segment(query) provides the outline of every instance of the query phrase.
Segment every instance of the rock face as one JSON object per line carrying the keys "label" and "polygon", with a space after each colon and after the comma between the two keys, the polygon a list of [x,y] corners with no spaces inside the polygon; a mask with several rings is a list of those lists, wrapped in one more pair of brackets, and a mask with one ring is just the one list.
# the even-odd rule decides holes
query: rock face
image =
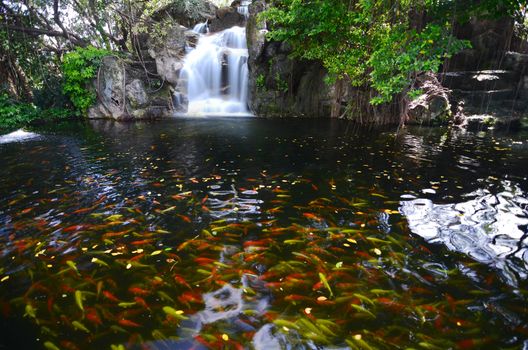
{"label": "rock face", "polygon": [[485,70],[479,70],[475,68],[465,71],[452,71],[444,73],[438,75],[439,79],[445,87],[449,88],[451,92],[450,97],[452,105],[456,106],[455,123],[471,129],[506,128],[516,128],[520,126],[522,119],[528,117],[528,55],[514,52],[506,52],[501,62],[495,64],[495,69]]}
{"label": "rock face", "polygon": [[456,38],[467,40],[471,43],[471,48],[462,51],[447,62],[446,69],[450,71],[484,70],[497,69],[499,63],[502,59],[505,51],[509,50],[514,26],[513,20],[509,18],[504,18],[500,19],[472,19],[463,25],[459,25],[455,32]]}
{"label": "rock face", "polygon": [[247,25],[247,36],[249,55],[248,65],[249,71],[249,89],[250,93],[249,104],[251,109],[257,116],[270,117],[317,117],[330,115],[330,107],[332,99],[331,90],[325,83],[326,71],[318,62],[311,62],[291,59],[287,56],[291,53],[290,47],[284,43],[266,40],[266,33],[265,24],[257,21],[257,15],[265,9],[265,3],[261,0],[255,0],[249,7],[250,14]]}
{"label": "rock face", "polygon": [[249,70],[249,87],[250,95],[249,104],[251,109],[257,116],[270,117],[344,117],[356,120],[364,123],[377,122],[383,123],[399,121],[397,107],[390,105],[375,107],[370,104],[370,91],[357,90],[342,80],[331,84],[326,82],[328,76],[327,72],[319,62],[294,59],[290,58],[291,49],[287,43],[266,40],[266,25],[257,20],[257,15],[265,9],[265,2],[261,0],[255,0],[249,7],[249,17],[247,25],[247,38],[249,54],[248,66]]}
{"label": "rock face", "polygon": [[212,3],[207,0],[193,0],[191,4],[189,1],[184,1],[172,0],[152,15],[152,19],[157,22],[161,22],[166,19],[170,19],[172,23],[177,23],[191,29],[196,24],[214,18],[217,7]]}
{"label": "rock face", "polygon": [[[154,87],[146,87],[144,82],[149,80],[142,68],[130,63],[123,59],[112,56],[107,56],[102,61],[95,85],[95,89],[98,97],[96,105],[92,107],[88,110],[88,117],[92,119],[109,118],[117,120],[138,119],[145,119],[160,118],[171,114],[172,98],[168,86]],[[161,84],[161,82],[150,79],[151,82]]]}
{"label": "rock face", "polygon": [[504,128],[515,128],[521,125],[521,119],[528,117],[528,55],[520,52],[512,52],[507,50],[513,49],[517,50],[524,45],[512,35],[514,26],[513,21],[508,18],[494,20],[473,20],[458,28],[456,34],[459,38],[469,40],[473,47],[463,51],[447,61],[444,67],[444,73],[437,75],[442,85],[451,90],[450,101],[456,114],[454,122],[471,129]]}
{"label": "rock face", "polygon": [[167,25],[160,35],[149,35],[147,41],[148,53],[155,61],[157,74],[164,80],[175,86],[178,82],[179,72],[183,66],[182,61],[184,57],[186,46],[194,46],[198,38],[198,34],[188,30],[186,27],[176,24]]}
{"label": "rock face", "polygon": [[245,17],[237,11],[237,3],[233,3],[232,6],[219,8],[216,12],[215,17],[210,20],[209,25],[209,30],[212,32],[216,32],[224,30],[230,28],[234,26],[244,26],[245,22]]}

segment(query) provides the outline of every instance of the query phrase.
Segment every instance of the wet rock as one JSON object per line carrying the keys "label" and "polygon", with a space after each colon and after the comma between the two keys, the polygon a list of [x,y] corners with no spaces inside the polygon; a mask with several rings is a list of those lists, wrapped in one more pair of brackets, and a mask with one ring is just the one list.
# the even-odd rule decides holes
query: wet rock
{"label": "wet rock", "polygon": [[513,113],[509,110],[493,107],[486,113],[476,114],[472,114],[466,111],[465,113],[464,126],[469,130],[485,130],[493,128],[494,129],[518,129],[521,125],[521,120],[522,116],[517,112]]}
{"label": "wet rock", "polygon": [[200,37],[201,36],[197,33],[193,31],[187,31],[186,30],[185,35],[186,44],[188,47],[195,48],[197,44]]}
{"label": "wet rock", "polygon": [[517,73],[528,74],[528,54],[526,54],[515,52],[507,52],[504,58],[503,67],[506,69],[517,72]]}
{"label": "wet rock", "polygon": [[416,88],[424,92],[409,104],[409,123],[425,124],[440,123],[447,122],[451,114],[451,107],[448,95],[448,90],[442,86],[436,77],[431,73],[426,73],[419,76],[417,80]]}
{"label": "wet rock", "polygon": [[234,26],[244,26],[245,22],[245,17],[237,11],[237,7],[222,7],[217,10],[214,18],[210,21],[209,28],[211,32],[216,32],[224,30],[230,28]]}

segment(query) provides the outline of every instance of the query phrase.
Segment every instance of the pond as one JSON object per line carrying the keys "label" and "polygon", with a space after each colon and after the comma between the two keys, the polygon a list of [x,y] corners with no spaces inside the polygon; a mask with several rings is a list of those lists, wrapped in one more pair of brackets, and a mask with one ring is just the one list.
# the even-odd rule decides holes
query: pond
{"label": "pond", "polygon": [[115,123],[67,124],[0,136],[0,328],[0,349],[314,349],[519,349],[528,347],[528,133],[473,133],[442,128],[362,129],[343,121],[313,120],[270,120],[246,118],[181,119],[154,123]]}

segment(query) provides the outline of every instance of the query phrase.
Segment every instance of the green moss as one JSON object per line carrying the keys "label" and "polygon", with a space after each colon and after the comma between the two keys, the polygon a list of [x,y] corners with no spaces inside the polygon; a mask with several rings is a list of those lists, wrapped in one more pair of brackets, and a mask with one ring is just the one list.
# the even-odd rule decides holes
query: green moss
{"label": "green moss", "polygon": [[256,77],[255,82],[256,88],[260,90],[264,90],[265,88],[265,78],[263,74],[260,74]]}

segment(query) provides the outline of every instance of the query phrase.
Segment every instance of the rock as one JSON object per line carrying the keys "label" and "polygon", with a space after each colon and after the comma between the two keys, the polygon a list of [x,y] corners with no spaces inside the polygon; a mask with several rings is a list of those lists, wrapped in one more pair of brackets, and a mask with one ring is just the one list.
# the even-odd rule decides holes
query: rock
{"label": "rock", "polygon": [[245,17],[237,11],[236,7],[222,7],[217,10],[215,16],[209,23],[209,28],[210,32],[216,32],[224,30],[234,26],[244,26],[245,22]]}
{"label": "rock", "polygon": [[465,128],[469,130],[476,131],[491,129],[518,129],[520,126],[520,118],[512,115],[503,115],[499,117],[493,114],[481,114],[477,115],[467,115],[465,118]]}
{"label": "rock", "polygon": [[302,116],[330,116],[331,112],[333,91],[331,86],[325,83],[325,78],[328,76],[326,71],[319,63],[314,63],[306,68],[300,78],[296,96],[295,99],[294,109],[296,113]]}
{"label": "rock", "polygon": [[[528,54],[519,53],[517,52],[512,52],[510,51],[505,54],[503,65],[504,69],[508,69],[517,72],[517,74],[521,73],[524,74],[528,74]],[[528,85],[525,87],[528,88]]]}
{"label": "rock", "polygon": [[266,46],[266,35],[267,31],[265,22],[259,22],[256,17],[258,13],[264,11],[265,6],[263,1],[254,1],[249,7],[250,17],[246,25],[246,31],[250,66],[255,66],[257,60],[261,60],[263,57],[263,53]]}
{"label": "rock", "polygon": [[484,70],[482,71],[465,71],[441,73],[437,75],[439,81],[446,87],[453,90],[496,90],[511,89],[511,87],[516,85],[518,80],[518,74],[512,71],[500,70]]}
{"label": "rock", "polygon": [[193,0],[190,7],[188,1],[173,0],[158,10],[151,16],[154,21],[162,21],[168,18],[171,19],[171,23],[177,23],[191,29],[196,24],[214,18],[217,8],[214,4],[207,0]]}
{"label": "rock", "polygon": [[97,95],[100,106],[96,106],[95,110],[89,111],[89,116],[96,117],[102,115],[116,119],[126,119],[125,102],[125,93],[124,88],[126,85],[126,72],[124,64],[122,60],[114,56],[108,56],[103,58],[100,67],[96,84]]}
{"label": "rock", "polygon": [[455,32],[457,38],[471,41],[472,49],[466,49],[450,58],[445,65],[444,68],[450,71],[470,71],[490,69],[505,69],[500,64],[505,53],[510,47],[514,25],[513,20],[508,17],[496,19],[479,19],[473,18],[466,23],[457,25]]}
{"label": "rock", "polygon": [[250,94],[249,105],[255,115],[267,117],[341,117],[354,119],[360,122],[378,122],[382,123],[393,122],[398,122],[398,112],[393,110],[393,105],[385,105],[377,107],[370,105],[371,92],[353,88],[347,81],[341,81],[331,84],[327,84],[328,73],[320,62],[297,59],[292,59],[290,55],[292,48],[288,43],[266,40],[267,29],[265,23],[257,21],[257,15],[264,10],[266,6],[264,0],[255,0],[249,7],[249,18],[247,24],[247,39],[249,55],[248,65],[249,71],[249,90]]}
{"label": "rock", "polygon": [[157,74],[163,79],[174,85],[177,85],[179,76],[179,71],[183,66],[182,60],[185,54],[185,50],[188,40],[195,43],[197,39],[196,37],[190,34],[186,28],[180,25],[174,24],[161,31],[158,35],[151,35],[148,40],[148,53],[156,61]]}
{"label": "rock", "polygon": [[200,37],[201,36],[197,33],[193,31],[187,31],[186,30],[185,35],[186,44],[188,47],[195,48],[197,44]]}
{"label": "rock", "polygon": [[96,104],[88,109],[87,116],[90,119],[105,119],[112,118],[112,116],[106,108],[99,102],[96,103]]}
{"label": "rock", "polygon": [[155,87],[151,93],[145,85],[145,81],[155,82],[155,79],[148,77],[144,70],[135,66],[123,59],[112,56],[108,56],[103,58],[95,85],[98,97],[96,105],[92,107],[88,110],[88,118],[93,119],[109,118],[117,120],[134,119],[148,119],[164,117],[172,114],[172,96],[170,92],[169,86],[158,81],[161,86]]}
{"label": "rock", "polygon": [[131,107],[135,109],[146,105],[148,101],[148,97],[146,93],[144,85],[142,81],[138,79],[136,79],[126,86],[126,95],[131,106]]}
{"label": "rock", "polygon": [[448,90],[442,86],[436,77],[431,73],[424,73],[417,78],[417,82],[415,88],[420,89],[423,93],[409,103],[408,112],[409,118],[408,122],[411,123],[421,124],[444,123],[448,120],[451,114],[451,106],[449,101]]}
{"label": "rock", "polygon": [[265,10],[265,3],[261,0],[256,0],[249,7],[250,14],[247,25],[247,36],[249,56],[248,62],[249,74],[250,107],[257,116],[278,117],[309,117],[328,116],[331,98],[328,94],[330,90],[323,80],[327,74],[326,70],[319,63],[288,58],[292,48],[284,43],[265,40],[267,31],[264,23],[257,21],[257,14]]}

